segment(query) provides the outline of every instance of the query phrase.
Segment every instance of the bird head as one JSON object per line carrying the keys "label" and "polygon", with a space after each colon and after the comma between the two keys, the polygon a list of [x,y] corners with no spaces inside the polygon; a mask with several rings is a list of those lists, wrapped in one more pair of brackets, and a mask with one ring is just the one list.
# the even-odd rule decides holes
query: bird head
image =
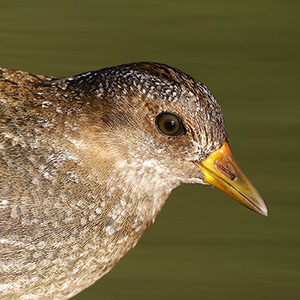
{"label": "bird head", "polygon": [[[68,83],[74,88],[80,86],[81,91],[85,91],[83,98],[87,99],[85,107],[85,123],[89,136],[90,149],[96,150],[88,156],[101,157],[101,162],[108,161],[108,169],[120,170],[113,177],[123,178],[125,183],[138,193],[148,192],[153,193],[155,189],[171,189],[182,183],[194,183],[209,184],[215,186],[248,208],[263,215],[267,215],[267,209],[260,195],[239,168],[232,155],[228,143],[228,138],[222,113],[220,107],[211,93],[205,85],[180,70],[162,64],[152,63],[134,63],[82,74],[75,77]],[[102,149],[98,149],[99,140],[101,140]],[[92,146],[92,140],[97,142]]]}

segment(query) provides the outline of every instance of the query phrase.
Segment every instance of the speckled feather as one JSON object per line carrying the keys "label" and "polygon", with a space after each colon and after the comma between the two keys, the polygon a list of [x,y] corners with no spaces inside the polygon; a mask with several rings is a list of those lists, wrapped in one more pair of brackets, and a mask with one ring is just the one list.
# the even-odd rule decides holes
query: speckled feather
{"label": "speckled feather", "polygon": [[[177,69],[165,65],[153,63],[135,63],[82,74],[74,77],[58,79],[0,68],[0,299],[67,299],[89,286],[110,270],[136,243],[158,214],[172,189],[183,183],[202,183],[203,174],[192,162],[202,160],[219,147],[227,138],[224,122],[219,106],[210,92],[203,84]],[[167,137],[158,132],[155,123],[156,116],[163,111],[174,113],[181,117],[187,132],[184,137]]]}

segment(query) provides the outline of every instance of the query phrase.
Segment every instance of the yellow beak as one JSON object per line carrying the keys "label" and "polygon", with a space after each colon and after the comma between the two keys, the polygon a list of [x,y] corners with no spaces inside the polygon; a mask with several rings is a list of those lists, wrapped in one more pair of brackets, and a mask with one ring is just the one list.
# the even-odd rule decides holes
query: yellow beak
{"label": "yellow beak", "polygon": [[255,188],[239,168],[233,157],[228,145],[225,141],[223,145],[219,150],[217,150],[204,160],[200,162],[195,163],[201,170],[205,177],[204,181],[218,188],[248,208],[260,214],[267,216],[268,214],[267,208],[262,198]]}

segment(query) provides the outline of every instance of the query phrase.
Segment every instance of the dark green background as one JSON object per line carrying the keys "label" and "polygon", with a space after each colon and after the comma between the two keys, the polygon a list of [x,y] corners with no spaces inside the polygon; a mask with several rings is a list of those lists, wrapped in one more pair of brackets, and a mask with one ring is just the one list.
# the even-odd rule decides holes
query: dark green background
{"label": "dark green background", "polygon": [[208,187],[192,185],[181,186],[172,193],[156,222],[145,235],[140,242],[108,275],[73,299],[122,299],[224,299],[228,300],[277,299],[300,299],[300,256],[299,147],[300,143],[299,62],[299,1],[254,0],[244,1],[231,0],[205,1],[141,1],[129,0],[95,1],[66,1],[0,0],[0,66],[56,76],[71,75],[108,66],[143,60],[162,62],[178,67],[207,84],[221,104],[226,121],[232,150],[241,167],[262,194],[268,206],[270,215],[267,219],[244,208],[219,191]]}

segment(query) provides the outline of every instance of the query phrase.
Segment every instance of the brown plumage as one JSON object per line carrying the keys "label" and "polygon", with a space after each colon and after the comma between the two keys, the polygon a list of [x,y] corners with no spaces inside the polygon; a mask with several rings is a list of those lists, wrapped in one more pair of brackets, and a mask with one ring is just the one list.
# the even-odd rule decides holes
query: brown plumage
{"label": "brown plumage", "polygon": [[[201,163],[219,151],[228,140],[220,108],[212,95],[203,84],[177,69],[165,65],[153,63],[135,63],[82,74],[74,77],[58,79],[0,68],[0,299],[67,299],[89,286],[111,269],[127,251],[134,246],[147,228],[154,220],[173,188],[183,183],[211,183],[224,190],[205,175],[208,168]],[[252,200],[246,194],[241,201],[231,190],[231,195],[250,208],[264,214],[266,210],[259,196]],[[159,125],[161,113],[176,119],[161,126],[176,124],[182,128],[174,134]],[[226,165],[217,168],[224,176],[236,180],[239,171],[226,162]]]}

